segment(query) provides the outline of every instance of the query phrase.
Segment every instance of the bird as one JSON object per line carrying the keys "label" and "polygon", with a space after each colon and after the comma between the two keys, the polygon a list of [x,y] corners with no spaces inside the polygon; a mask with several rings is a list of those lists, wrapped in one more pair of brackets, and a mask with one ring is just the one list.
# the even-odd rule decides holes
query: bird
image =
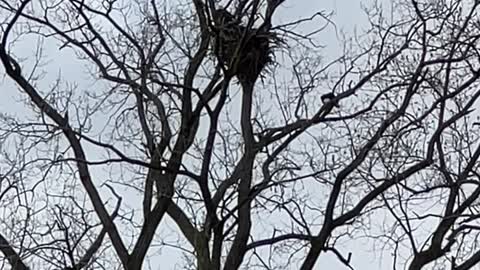
{"label": "bird", "polygon": [[330,92],[330,93],[325,94],[321,96],[321,99],[324,104],[330,104],[338,108],[339,107],[340,107],[339,103],[334,93]]}

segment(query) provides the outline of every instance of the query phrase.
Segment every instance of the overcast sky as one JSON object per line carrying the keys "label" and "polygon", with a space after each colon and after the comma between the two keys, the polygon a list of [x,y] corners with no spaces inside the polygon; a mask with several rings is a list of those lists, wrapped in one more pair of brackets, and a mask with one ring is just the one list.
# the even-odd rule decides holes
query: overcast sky
{"label": "overcast sky", "polygon": [[[324,54],[335,56],[340,55],[339,44],[335,34],[343,31],[348,34],[353,34],[356,28],[360,33],[365,28],[366,22],[365,15],[361,8],[362,4],[368,4],[368,1],[351,0],[287,0],[279,10],[277,16],[277,21],[283,23],[303,17],[308,17],[314,13],[322,10],[334,13],[332,20],[336,25],[336,29],[330,27],[324,33],[325,39],[321,42],[326,46]],[[353,240],[341,249],[344,253],[353,252],[352,265],[357,269],[391,269],[391,260],[388,252],[382,253],[378,251],[372,252],[374,248],[373,243],[361,240]],[[57,77],[60,71],[65,79],[79,82],[83,87],[87,87],[92,83],[86,80],[82,82],[82,75],[79,71],[79,65],[84,65],[75,59],[63,56],[61,61],[56,60],[49,64],[49,74],[44,75],[46,79],[44,82],[51,82]],[[14,88],[12,83],[7,79],[3,78],[0,82],[1,95],[5,98],[0,98],[1,113],[7,111],[14,114],[25,112],[20,110],[24,105],[12,103],[12,98],[18,100],[20,95]],[[162,261],[162,269],[181,269],[174,266],[182,259],[176,251],[164,249],[159,259]],[[348,268],[338,263],[334,256],[325,253],[318,261],[316,269],[322,269],[341,270]],[[34,49],[30,43],[20,44],[20,47],[25,54],[32,54]],[[56,48],[47,48],[45,53],[51,57],[59,53]],[[68,56],[69,52],[60,52]],[[293,265],[291,269],[295,269],[298,267]],[[44,87],[48,87],[48,83],[45,83]],[[4,72],[0,69],[2,76]],[[161,228],[160,233],[165,230]],[[168,232],[167,228],[164,232]],[[154,267],[153,269],[161,269]]]}

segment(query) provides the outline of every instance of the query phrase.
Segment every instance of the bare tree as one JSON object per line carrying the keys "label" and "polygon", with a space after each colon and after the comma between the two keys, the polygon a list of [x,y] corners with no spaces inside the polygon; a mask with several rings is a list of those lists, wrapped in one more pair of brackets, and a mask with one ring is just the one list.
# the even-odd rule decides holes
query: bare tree
{"label": "bare tree", "polygon": [[383,253],[392,251],[393,269],[470,269],[480,262],[479,156],[480,122],[478,118],[480,67],[478,43],[480,36],[479,1],[391,1],[388,7],[373,1],[365,8],[370,27],[361,35],[341,39],[338,59],[324,54],[320,41],[325,29],[336,29],[330,14],[323,11],[311,12],[295,22],[277,23],[276,12],[290,3],[284,0],[179,1],[175,3],[156,1],[0,0],[0,59],[7,78],[3,84],[15,83],[19,99],[0,93],[15,110],[1,109],[0,120],[0,246],[2,269],[157,269],[165,258],[157,253],[170,248],[185,257],[176,263],[184,269],[314,269],[322,253],[332,253],[346,267],[354,270],[359,258],[349,244],[359,238],[368,238]]}

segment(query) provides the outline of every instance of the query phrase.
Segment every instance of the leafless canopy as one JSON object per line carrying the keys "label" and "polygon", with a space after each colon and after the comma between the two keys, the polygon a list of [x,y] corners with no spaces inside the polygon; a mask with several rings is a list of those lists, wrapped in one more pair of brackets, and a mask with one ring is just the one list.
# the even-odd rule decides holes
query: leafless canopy
{"label": "leafless canopy", "polygon": [[374,263],[376,258],[386,258],[382,269],[469,269],[480,262],[480,204],[480,139],[479,100],[480,92],[479,1],[369,1],[363,11],[369,22],[350,35],[343,35],[329,10],[306,10],[302,17],[286,20],[288,9],[298,4],[292,0],[133,0],[0,0],[0,56],[3,78],[0,90],[0,269],[173,269],[224,270],[245,269],[312,269],[325,264],[321,255],[332,256],[347,269],[361,268],[362,260]]}

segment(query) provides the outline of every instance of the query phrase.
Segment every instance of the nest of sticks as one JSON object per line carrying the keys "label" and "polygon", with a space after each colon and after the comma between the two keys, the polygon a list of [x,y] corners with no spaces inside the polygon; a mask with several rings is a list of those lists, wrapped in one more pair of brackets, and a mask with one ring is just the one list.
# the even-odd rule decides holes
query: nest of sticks
{"label": "nest of sticks", "polygon": [[213,34],[214,38],[214,42],[213,46],[214,52],[220,62],[227,66],[240,81],[253,83],[260,75],[267,65],[273,63],[273,51],[274,45],[279,43],[279,38],[272,32],[258,28],[248,28],[240,23],[235,17],[225,10],[216,10],[213,15],[215,30]]}

